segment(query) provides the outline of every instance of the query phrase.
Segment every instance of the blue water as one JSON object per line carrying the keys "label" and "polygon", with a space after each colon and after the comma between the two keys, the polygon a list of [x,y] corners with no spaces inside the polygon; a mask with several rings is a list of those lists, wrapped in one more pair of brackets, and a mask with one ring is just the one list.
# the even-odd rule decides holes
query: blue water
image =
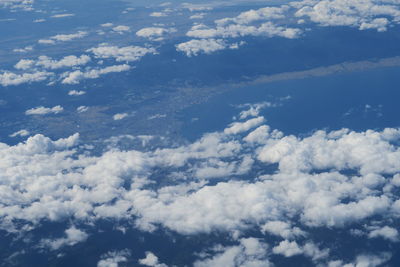
{"label": "blue water", "polygon": [[400,127],[400,106],[398,102],[400,98],[400,67],[376,69],[362,72],[357,72],[296,80],[289,80],[243,87],[234,89],[211,99],[206,103],[194,106],[185,110],[182,114],[184,122],[182,129],[184,136],[193,141],[205,132],[222,130],[240,110],[234,106],[246,103],[256,103],[265,101],[276,102],[279,98],[290,96],[289,100],[282,102],[282,106],[266,109],[260,113],[265,116],[269,125],[282,131],[286,134],[306,134],[318,129],[336,130],[334,129],[348,128],[359,131],[367,129],[381,129],[387,127]]}

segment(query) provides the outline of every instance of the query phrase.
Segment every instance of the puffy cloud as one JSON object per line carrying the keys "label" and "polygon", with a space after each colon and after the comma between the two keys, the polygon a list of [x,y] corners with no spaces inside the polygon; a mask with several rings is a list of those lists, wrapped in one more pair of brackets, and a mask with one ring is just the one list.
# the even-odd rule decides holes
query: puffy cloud
{"label": "puffy cloud", "polygon": [[231,124],[228,128],[224,129],[224,133],[227,134],[236,134],[248,131],[249,130],[252,128],[256,127],[263,123],[265,121],[264,117],[260,116],[259,117],[253,118],[248,120],[244,122],[236,122]]}
{"label": "puffy cloud", "polygon": [[121,34],[125,32],[130,31],[130,27],[128,26],[123,25],[119,25],[112,28],[112,30],[116,32]]}
{"label": "puffy cloud", "polygon": [[[399,129],[387,129],[380,131],[353,132],[346,129],[332,132],[318,131],[305,137],[286,136],[273,130],[256,116],[240,123],[239,131],[216,132],[207,134],[195,142],[179,146],[151,149],[142,152],[135,150],[120,151],[114,147],[107,152],[95,156],[80,151],[78,136],[53,141],[41,135],[30,137],[26,142],[11,146],[0,144],[0,172],[2,176],[0,188],[1,207],[0,212],[0,227],[9,231],[20,229],[24,223],[35,226],[43,220],[55,221],[90,222],[105,218],[127,220],[135,227],[144,231],[153,231],[159,227],[183,234],[191,235],[216,231],[234,233],[237,244],[204,252],[197,262],[196,266],[233,266],[237,265],[266,266],[270,252],[288,257],[301,254],[316,263],[326,264],[329,258],[329,250],[320,248],[309,239],[314,228],[327,228],[334,229],[362,225],[370,225],[371,218],[381,218],[388,228],[369,227],[369,238],[383,237],[389,239],[398,236],[391,225],[392,220],[398,216],[396,188],[399,173],[398,164],[400,158],[398,142],[400,138]],[[258,239],[241,238],[249,229],[256,232],[270,234],[279,237],[278,241],[271,241],[271,250]],[[159,177],[153,177],[155,169],[163,171],[163,185],[156,184]],[[249,136],[260,131],[268,131],[267,135],[257,134],[256,142],[246,142]],[[246,136],[238,134],[251,129],[242,125],[252,125],[258,128]],[[371,154],[374,160],[384,158],[377,166],[371,165]],[[156,263],[151,255],[146,261]],[[327,156],[317,160],[320,154]],[[260,121],[253,125],[254,118]],[[357,262],[363,262],[361,255]]]}
{"label": "puffy cloud", "polygon": [[1,0],[0,3],[0,7],[6,8],[17,9],[21,9],[26,11],[30,11],[34,9],[33,8],[34,0]]}
{"label": "puffy cloud", "polygon": [[308,17],[311,21],[319,24],[323,26],[346,26],[357,27],[361,30],[368,29],[376,29],[379,31],[385,31],[388,25],[392,21],[397,23],[400,19],[400,11],[398,3],[394,1],[364,0],[352,0],[348,1],[338,0],[328,0],[314,1],[308,1],[294,2],[292,5],[299,9],[294,13],[298,17]]}
{"label": "puffy cloud", "polygon": [[23,59],[18,62],[15,66],[16,69],[20,69],[25,70],[31,68],[35,66],[40,67],[47,69],[56,69],[81,65],[85,65],[86,64],[91,60],[89,56],[85,55],[82,55],[79,57],[72,55],[68,56],[66,56],[59,60],[53,60],[52,58],[45,56],[41,56],[36,60],[29,60]]}
{"label": "puffy cloud", "polygon": [[32,51],[33,51],[33,46],[27,46],[23,48],[17,48],[13,49],[13,52],[20,53],[26,53]]}
{"label": "puffy cloud", "polygon": [[281,221],[268,221],[263,227],[262,225],[262,230],[271,234],[278,236],[280,236],[285,239],[292,239],[297,237],[298,236],[306,236],[306,233],[297,227],[292,227],[289,223]]}
{"label": "puffy cloud", "polygon": [[148,48],[136,46],[119,47],[115,46],[110,46],[104,45],[96,48],[92,48],[88,50],[88,51],[93,53],[96,57],[101,58],[113,58],[117,61],[126,61],[128,62],[133,61],[137,61],[147,54],[156,54],[156,50],[153,48]]}
{"label": "puffy cloud", "polygon": [[163,40],[163,36],[166,34],[175,32],[177,30],[173,28],[168,29],[159,27],[146,27],[148,28],[143,28],[136,32],[136,35],[140,37],[147,38],[151,40],[155,40],[155,41],[159,40]]}
{"label": "puffy cloud", "polygon": [[40,245],[44,247],[47,247],[52,250],[57,250],[65,246],[73,246],[77,244],[77,243],[84,242],[88,238],[88,234],[72,226],[72,227],[66,230],[65,233],[65,237],[56,239],[45,239],[41,240]]}
{"label": "puffy cloud", "polygon": [[221,39],[202,39],[198,40],[194,39],[177,45],[176,46],[177,51],[184,52],[188,57],[195,56],[196,56],[201,53],[210,54],[216,51],[222,50],[228,48],[233,49],[237,49],[241,43],[240,44],[236,43],[229,45],[224,41]]}
{"label": "puffy cloud", "polygon": [[386,226],[384,226],[384,227],[376,229],[374,229],[367,235],[371,238],[375,238],[380,237],[394,242],[398,241],[399,237],[399,235],[398,231],[394,228]]}
{"label": "puffy cloud", "polygon": [[57,114],[63,111],[64,109],[59,105],[58,105],[51,108],[49,108],[41,106],[35,108],[29,109],[24,113],[27,115],[40,115],[53,114]]}
{"label": "puffy cloud", "polygon": [[281,254],[285,256],[286,257],[291,257],[295,255],[298,255],[303,253],[303,251],[298,245],[295,240],[290,242],[291,241],[283,240],[285,241],[281,241],[278,246],[277,246],[272,249],[273,253],[277,254]]}
{"label": "puffy cloud", "polygon": [[87,36],[88,33],[85,31],[78,31],[77,33],[69,34],[59,34],[52,36],[48,39],[42,39],[38,41],[38,43],[43,44],[54,44],[58,41],[59,42],[63,42],[70,41],[75,39],[79,39],[84,37]]}
{"label": "puffy cloud", "polygon": [[237,24],[219,25],[215,28],[210,28],[206,26],[201,24],[193,26],[191,30],[187,32],[187,36],[197,38],[216,38],[220,37],[227,38],[234,38],[246,36],[261,36],[272,37],[277,36],[291,39],[299,37],[302,32],[300,29],[294,28],[289,28],[281,26],[276,25],[273,23],[268,21],[258,26],[250,25]]}
{"label": "puffy cloud", "polygon": [[139,263],[142,265],[153,267],[167,267],[167,265],[162,263],[159,263],[159,260],[157,256],[153,253],[149,251],[146,252],[146,257],[142,259],[139,260]]}
{"label": "puffy cloud", "polygon": [[80,81],[86,79],[93,79],[98,78],[103,75],[111,73],[116,73],[130,70],[132,68],[128,65],[126,64],[123,64],[119,65],[114,65],[99,69],[91,69],[83,71],[79,70],[73,71],[74,72],[65,73],[63,78],[62,81],[63,84],[79,84]]}
{"label": "puffy cloud", "polygon": [[50,72],[43,71],[39,71],[31,73],[27,73],[17,74],[12,72],[6,71],[7,72],[0,73],[0,85],[4,86],[17,85],[25,83],[38,82],[44,81],[45,80],[54,75],[54,73]]}
{"label": "puffy cloud", "polygon": [[118,267],[119,265],[119,263],[126,262],[128,261],[128,256],[129,258],[131,254],[129,250],[123,250],[121,251],[111,251],[103,255],[101,260],[97,263],[97,267]]}
{"label": "puffy cloud", "polygon": [[72,90],[68,92],[68,95],[73,96],[80,96],[86,94],[86,92],[84,91]]}
{"label": "puffy cloud", "polygon": [[114,115],[113,114],[113,119],[116,120],[121,120],[127,117],[129,115],[126,113],[118,113]]}
{"label": "puffy cloud", "polygon": [[390,260],[392,256],[391,254],[386,252],[387,253],[382,253],[378,255],[370,254],[367,255],[365,254],[358,255],[354,261],[355,262],[345,264],[342,260],[331,261],[328,263],[328,267],[343,267],[341,266],[348,267],[375,267],[380,266]]}
{"label": "puffy cloud", "polygon": [[243,238],[237,246],[226,247],[218,248],[217,252],[220,252],[215,255],[202,260],[200,260],[194,263],[194,267],[206,267],[210,266],[214,267],[221,266],[231,267],[240,266],[244,266],[263,267],[274,266],[268,259],[267,254],[268,245],[261,243],[257,238]]}
{"label": "puffy cloud", "polygon": [[90,107],[84,106],[80,106],[76,109],[78,113],[86,112],[89,108]]}
{"label": "puffy cloud", "polygon": [[23,137],[27,136],[31,133],[27,130],[23,129],[18,131],[10,135],[10,137],[18,137],[16,136]]}

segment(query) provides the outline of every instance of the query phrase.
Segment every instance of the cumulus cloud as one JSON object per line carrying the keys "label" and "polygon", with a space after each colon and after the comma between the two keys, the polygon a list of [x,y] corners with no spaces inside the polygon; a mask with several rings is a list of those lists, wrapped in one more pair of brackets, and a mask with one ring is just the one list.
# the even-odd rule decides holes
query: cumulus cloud
{"label": "cumulus cloud", "polygon": [[102,254],[102,259],[97,263],[97,267],[118,267],[119,265],[119,263],[127,262],[131,254],[129,250],[125,249],[127,250],[117,251],[111,251],[103,255]]}
{"label": "cumulus cloud", "polygon": [[96,48],[92,48],[87,51],[92,53],[98,58],[113,58],[117,61],[125,61],[129,62],[133,61],[137,61],[147,54],[156,54],[156,50],[154,48],[150,48],[135,46],[128,46],[124,47],[110,46],[104,45]]}
{"label": "cumulus cloud", "polygon": [[71,96],[80,96],[86,94],[86,92],[84,91],[74,90],[72,90],[68,92],[68,95]]}
{"label": "cumulus cloud", "polygon": [[37,42],[40,44],[54,44],[57,42],[65,42],[70,41],[75,39],[79,39],[84,37],[87,36],[88,33],[85,31],[78,31],[77,33],[69,34],[59,34],[52,36],[48,39],[41,39]]}
{"label": "cumulus cloud", "polygon": [[399,235],[398,231],[394,228],[386,226],[384,226],[384,227],[376,229],[374,229],[367,235],[371,238],[376,238],[380,237],[394,242],[398,241],[399,237]]}
{"label": "cumulus cloud", "polygon": [[41,106],[35,108],[29,109],[24,113],[27,115],[40,115],[53,114],[57,114],[63,111],[64,109],[60,106],[58,105],[51,108],[49,108]]}
{"label": "cumulus cloud", "polygon": [[268,256],[267,252],[268,246],[262,243],[256,238],[243,238],[237,246],[226,247],[218,248],[216,255],[198,261],[194,263],[195,267],[223,266],[230,267],[241,266],[245,266],[264,267],[273,266],[273,264],[268,260]]}
{"label": "cumulus cloud", "polygon": [[6,72],[0,73],[0,85],[5,86],[15,85],[19,85],[25,83],[40,82],[45,80],[54,75],[54,73],[45,71],[39,71],[31,73],[26,73],[18,74],[8,71],[4,71]]}
{"label": "cumulus cloud", "polygon": [[27,130],[24,129],[20,130],[11,134],[10,137],[24,137],[29,135],[31,133]]}
{"label": "cumulus cloud", "polygon": [[[246,121],[234,122],[223,131],[206,134],[200,139],[188,144],[145,151],[112,149],[102,154],[94,155],[78,152],[79,135],[53,141],[41,135],[31,137],[25,142],[12,146],[0,144],[2,183],[0,187],[1,208],[0,213],[0,228],[9,231],[14,231],[26,223],[34,227],[43,220],[56,221],[70,220],[82,223],[106,218],[130,221],[134,227],[143,231],[153,231],[158,228],[164,228],[181,234],[192,235],[202,233],[222,232],[236,233],[238,244],[203,252],[196,266],[228,266],[253,262],[259,266],[268,265],[270,253],[289,257],[300,255],[308,257],[313,261],[327,263],[330,252],[307,239],[313,229],[340,229],[369,223],[372,218],[381,218],[378,225],[367,228],[369,232],[365,238],[385,238],[392,241],[398,239],[398,234],[392,222],[399,214],[399,204],[396,193],[399,182],[400,130],[392,128],[376,131],[355,132],[346,129],[331,132],[317,131],[308,136],[300,137],[284,134],[264,124],[264,118],[255,113],[247,116]],[[249,230],[274,236],[269,247],[259,241],[239,237]],[[159,186],[151,175],[154,169],[162,170],[165,184]],[[256,142],[245,141],[256,132]],[[366,259],[361,256],[354,262],[362,262]],[[154,257],[149,257],[149,262],[154,262]],[[256,165],[262,167],[253,172]],[[261,254],[260,246],[265,248]],[[258,133],[268,131],[265,135]]]}
{"label": "cumulus cloud", "polygon": [[194,39],[177,45],[176,46],[177,51],[184,52],[188,57],[195,56],[199,55],[201,53],[210,54],[217,51],[229,48],[232,49],[237,49],[242,43],[227,44],[224,40],[220,39],[200,39],[198,40]]}
{"label": "cumulus cloud", "polygon": [[85,55],[82,55],[79,57],[72,55],[68,56],[66,56],[59,60],[53,60],[52,58],[45,56],[39,56],[37,60],[33,60],[21,59],[15,66],[16,69],[19,69],[24,70],[29,69],[33,67],[41,67],[47,69],[55,69],[84,65],[88,63],[91,60],[89,56]]}
{"label": "cumulus cloud", "polygon": [[77,243],[84,242],[88,238],[88,234],[72,226],[72,227],[65,230],[65,237],[60,238],[56,239],[42,239],[40,243],[40,246],[49,248],[49,249],[53,250],[57,250],[65,246],[73,246],[77,244]]}
{"label": "cumulus cloud", "polygon": [[130,27],[125,25],[119,25],[114,27],[111,29],[115,32],[122,34],[122,33],[130,31]]}
{"label": "cumulus cloud", "polygon": [[166,29],[167,28],[155,27],[146,27],[148,28],[143,28],[136,32],[136,35],[143,38],[147,38],[147,39],[156,41],[163,40],[163,36],[166,34],[176,32],[176,29],[172,28]]}
{"label": "cumulus cloud", "polygon": [[111,73],[117,73],[127,71],[131,69],[130,65],[125,64],[121,64],[123,65],[114,65],[99,69],[91,69],[83,71],[79,70],[78,70],[71,72],[65,73],[63,78],[62,81],[63,84],[79,84],[80,81],[86,79],[93,79],[98,78],[103,75]]}
{"label": "cumulus cloud", "polygon": [[153,267],[167,267],[167,265],[162,263],[159,263],[159,260],[157,256],[153,253],[149,251],[146,252],[146,257],[142,259],[139,260],[139,263],[142,265]]}
{"label": "cumulus cloud", "polygon": [[113,119],[116,120],[121,120],[127,117],[129,115],[126,113],[118,113],[114,115],[113,114]]}
{"label": "cumulus cloud", "polygon": [[394,1],[361,0],[352,0],[348,1],[336,0],[329,0],[317,1],[305,1],[295,2],[291,5],[299,9],[294,13],[298,17],[306,17],[312,21],[323,26],[346,26],[357,27],[361,30],[370,29],[376,29],[379,31],[385,31],[390,22],[398,22],[400,18],[400,11],[398,3]]}

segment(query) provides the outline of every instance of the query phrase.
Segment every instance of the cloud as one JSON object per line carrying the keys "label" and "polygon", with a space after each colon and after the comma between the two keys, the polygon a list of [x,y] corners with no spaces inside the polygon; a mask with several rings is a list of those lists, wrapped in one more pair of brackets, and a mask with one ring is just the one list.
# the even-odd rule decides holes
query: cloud
{"label": "cloud", "polygon": [[168,16],[168,14],[164,12],[153,12],[149,15],[152,17],[164,17]]}
{"label": "cloud", "polygon": [[65,246],[73,246],[77,244],[77,243],[84,242],[88,238],[88,234],[72,226],[66,230],[65,231],[65,237],[60,238],[56,239],[42,239],[40,243],[40,246],[45,247],[47,247],[52,250],[57,250]]}
{"label": "cloud", "polygon": [[[137,229],[150,232],[159,228],[185,235],[210,234],[214,232],[231,233],[236,243],[204,251],[196,262],[197,266],[232,266],[251,263],[261,267],[269,263],[271,253],[289,257],[300,255],[310,258],[314,262],[327,266],[332,252],[322,245],[313,242],[312,233],[314,229],[344,230],[374,223],[372,227],[368,227],[369,234],[358,238],[383,238],[395,240],[399,237],[393,221],[399,214],[398,190],[400,150],[400,129],[390,128],[379,131],[369,130],[362,132],[356,132],[345,129],[330,132],[318,131],[302,137],[284,134],[264,124],[266,120],[257,113],[250,113],[245,121],[235,122],[226,128],[231,130],[205,134],[202,138],[191,143],[142,151],[134,150],[120,150],[113,145],[106,152],[93,155],[80,151],[78,135],[54,141],[41,135],[30,136],[25,142],[14,145],[0,144],[2,182],[0,189],[2,204],[0,211],[0,228],[10,232],[19,231],[24,224],[35,227],[42,221],[70,221],[74,223],[95,222],[102,219],[113,219],[124,220]],[[260,241],[243,237],[249,230],[263,236],[271,235],[269,247]],[[163,173],[163,184],[158,184],[154,169]],[[245,141],[256,132],[256,142]],[[364,262],[366,257],[358,256],[354,262]],[[368,259],[378,262],[381,257]],[[149,257],[149,262],[154,262],[154,257]]]}
{"label": "cloud", "polygon": [[87,51],[92,53],[98,58],[114,58],[117,62],[124,61],[130,62],[137,61],[143,57],[148,54],[156,54],[156,50],[153,48],[149,48],[137,46],[128,46],[124,47],[110,46],[104,45],[96,48],[92,48]]}
{"label": "cloud", "polygon": [[75,16],[75,14],[69,13],[62,13],[64,14],[60,14],[52,15],[51,18],[62,18]]}
{"label": "cloud", "polygon": [[53,114],[57,114],[63,111],[64,109],[60,106],[58,105],[51,108],[48,108],[41,106],[35,108],[29,109],[24,113],[27,115],[42,115]]}
{"label": "cloud", "polygon": [[119,263],[126,262],[128,261],[128,256],[129,258],[131,254],[129,250],[125,249],[127,250],[117,251],[111,251],[103,255],[101,260],[97,263],[97,267],[118,267],[119,265]]}
{"label": "cloud", "polygon": [[6,71],[7,72],[0,73],[0,85],[5,86],[15,85],[19,85],[25,83],[38,82],[43,81],[54,75],[54,73],[50,72],[43,71],[39,71],[31,73],[27,73],[17,74],[12,72]]}
{"label": "cloud", "polygon": [[119,114],[115,114],[113,117],[114,120],[121,120],[127,117],[129,115],[126,113],[117,113]]}
{"label": "cloud", "polygon": [[48,39],[41,39],[37,42],[40,44],[54,44],[58,41],[59,42],[65,42],[70,41],[75,39],[79,39],[84,37],[87,36],[88,33],[85,31],[78,31],[77,33],[71,34],[59,34],[52,36]]}
{"label": "cloud", "polygon": [[153,267],[167,267],[167,265],[162,263],[159,263],[159,260],[157,256],[153,253],[149,251],[146,252],[146,257],[142,259],[139,260],[139,263],[142,265]]}
{"label": "cloud", "polygon": [[397,2],[389,1],[363,0],[362,1],[356,0],[343,1],[339,0],[323,0],[321,1],[306,1],[294,2],[292,5],[299,9],[295,12],[295,16],[300,17],[306,17],[311,20],[311,21],[323,26],[344,26],[357,27],[361,30],[370,29],[376,29],[379,31],[386,31],[388,25],[392,22],[398,22],[400,18],[400,10]]}
{"label": "cloud", "polygon": [[147,39],[156,41],[161,40],[163,40],[163,36],[166,34],[176,32],[176,29],[172,28],[168,29],[159,27],[146,27],[148,28],[143,28],[136,32],[136,35],[143,38],[147,38]]}
{"label": "cloud", "polygon": [[73,96],[80,96],[86,94],[86,92],[84,91],[72,90],[68,92],[68,95]]}
{"label": "cloud", "polygon": [[76,109],[78,113],[86,112],[89,108],[90,107],[84,106],[80,106]]}
{"label": "cloud", "polygon": [[23,48],[17,48],[13,49],[13,52],[20,53],[26,53],[32,51],[33,51],[33,46],[27,46]]}
{"label": "cloud", "polygon": [[90,57],[86,55],[82,55],[79,57],[72,55],[68,56],[66,56],[59,60],[53,60],[52,58],[45,56],[39,56],[37,60],[33,60],[21,59],[15,66],[16,69],[27,70],[25,69],[30,69],[35,66],[37,67],[41,67],[45,69],[57,69],[61,68],[72,67],[82,65],[86,65],[91,59]]}
{"label": "cloud", "polygon": [[130,65],[125,64],[121,64],[123,65],[114,65],[99,69],[91,69],[83,71],[79,70],[78,70],[71,72],[65,73],[63,78],[62,81],[63,84],[79,84],[80,81],[86,79],[93,79],[98,78],[103,75],[111,73],[115,73],[127,71],[131,69]]}
{"label": "cloud", "polygon": [[248,131],[249,130],[252,128],[256,127],[263,123],[265,121],[264,117],[260,116],[259,117],[253,118],[248,120],[244,122],[236,122],[231,124],[228,128],[224,129],[224,133],[227,134],[236,134]]}
{"label": "cloud", "polygon": [[226,43],[221,39],[202,39],[198,40],[191,40],[187,42],[181,43],[177,45],[176,46],[177,51],[184,52],[188,57],[195,56],[199,55],[201,53],[210,54],[214,52],[228,48],[232,49],[236,49],[242,44],[235,44],[229,45]]}
{"label": "cloud", "polygon": [[10,137],[24,137],[29,135],[31,133],[27,130],[23,129],[18,131],[10,135]]}
{"label": "cloud", "polygon": [[125,32],[130,31],[130,27],[128,26],[123,25],[119,25],[112,28],[112,30],[116,32],[121,34]]}
{"label": "cloud", "polygon": [[397,242],[399,239],[399,235],[398,231],[394,228],[386,226],[384,226],[384,227],[372,230],[368,235],[368,237],[372,238],[376,238],[380,237],[391,241],[393,242]]}
{"label": "cloud", "polygon": [[202,260],[196,261],[194,264],[195,267],[212,267],[223,266],[227,267],[244,266],[264,267],[273,266],[273,265],[268,259],[267,254],[268,246],[262,243],[256,238],[243,238],[237,246],[226,247],[218,248],[216,255],[207,258]]}

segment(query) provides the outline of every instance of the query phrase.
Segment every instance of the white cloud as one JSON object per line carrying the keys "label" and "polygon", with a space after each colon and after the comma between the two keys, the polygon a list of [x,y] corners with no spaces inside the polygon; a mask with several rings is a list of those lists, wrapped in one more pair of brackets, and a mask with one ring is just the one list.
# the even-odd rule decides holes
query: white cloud
{"label": "white cloud", "polygon": [[54,75],[54,73],[43,71],[39,71],[31,73],[27,73],[17,74],[12,72],[6,71],[7,72],[0,73],[0,85],[4,86],[17,85],[25,83],[38,82],[43,81]]}
{"label": "white cloud", "polygon": [[86,94],[86,92],[84,91],[72,90],[68,92],[68,95],[73,96],[80,96]]}
{"label": "white cloud", "polygon": [[45,56],[39,56],[37,60],[33,60],[21,59],[15,66],[16,69],[19,69],[24,70],[29,69],[35,66],[44,68],[45,69],[56,69],[75,66],[84,65],[88,63],[91,59],[90,57],[86,55],[82,55],[79,57],[72,55],[68,56],[66,56],[59,60],[53,60],[52,58]]}
{"label": "white cloud", "polygon": [[130,27],[128,26],[123,25],[119,25],[112,28],[112,30],[116,32],[121,34],[125,32],[130,31]]}
{"label": "white cloud", "polygon": [[31,133],[27,130],[23,129],[18,131],[10,135],[10,137],[18,137],[16,136],[23,137],[27,136]]}
{"label": "white cloud", "polygon": [[163,17],[167,16],[167,13],[163,12],[153,12],[149,15],[152,17]]}
{"label": "white cloud", "polygon": [[146,27],[148,28],[143,28],[136,32],[136,35],[140,37],[146,38],[148,39],[157,41],[158,40],[162,40],[164,35],[166,34],[175,32],[176,30],[173,28],[168,29],[159,27]]}
{"label": "white cloud", "polygon": [[227,267],[244,266],[263,267],[274,266],[268,259],[267,255],[268,245],[261,243],[257,238],[242,238],[237,246],[226,247],[218,248],[220,252],[211,257],[195,262],[194,265],[196,267],[213,267],[222,266]]}
{"label": "white cloud", "polygon": [[98,78],[103,75],[111,73],[115,73],[127,71],[131,69],[130,65],[125,64],[121,64],[123,65],[114,65],[99,69],[93,69],[85,70],[83,73],[81,70],[77,70],[72,72],[65,73],[63,78],[62,81],[63,84],[79,84],[80,81],[86,79],[94,79]]}
{"label": "white cloud", "polygon": [[295,6],[298,9],[295,14],[298,17],[307,17],[313,22],[317,23],[323,26],[344,26],[357,27],[361,30],[368,29],[376,29],[379,31],[385,31],[388,25],[392,21],[397,23],[400,19],[400,11],[398,3],[394,1],[361,0],[351,0],[347,1],[337,0],[324,0],[320,1],[306,1],[296,2],[291,5]]}
{"label": "white cloud", "polygon": [[233,49],[237,49],[239,45],[229,45],[226,43],[221,39],[202,39],[198,40],[194,39],[177,45],[176,46],[177,51],[184,52],[188,57],[195,56],[199,55],[201,53],[210,54],[216,51],[222,50],[228,48]]}
{"label": "white cloud", "polygon": [[398,231],[394,228],[386,226],[384,226],[384,227],[372,230],[368,235],[371,238],[375,238],[379,237],[395,242],[399,240],[399,235]]}
{"label": "white cloud", "polygon": [[80,106],[76,109],[78,113],[86,112],[89,108],[90,107],[84,106]]}
{"label": "white cloud", "polygon": [[146,257],[142,259],[139,260],[139,263],[142,265],[153,267],[167,267],[167,265],[162,263],[159,263],[159,260],[157,256],[153,253],[149,251],[146,252]]}
{"label": "white cloud", "polygon": [[85,31],[78,31],[77,33],[71,34],[59,34],[52,36],[48,39],[40,39],[38,42],[38,43],[43,44],[54,44],[58,41],[59,42],[65,42],[70,41],[75,39],[79,39],[84,37],[87,36],[88,33]]}
{"label": "white cloud", "polygon": [[137,61],[143,57],[148,54],[156,54],[156,50],[153,48],[148,48],[136,46],[119,47],[115,46],[108,46],[104,45],[96,48],[92,48],[87,51],[92,53],[98,58],[113,58],[117,61],[125,61],[129,62],[133,61]]}
{"label": "white cloud", "polygon": [[105,24],[101,24],[100,26],[105,27],[111,27],[115,24],[111,23],[103,23]]}
{"label": "white cloud", "polygon": [[118,113],[114,115],[113,114],[113,119],[116,120],[121,120],[127,117],[129,115],[126,113]]}
{"label": "white cloud", "polygon": [[32,51],[33,51],[33,46],[27,46],[23,48],[17,48],[13,49],[13,52],[20,53],[26,53]]}
{"label": "white cloud", "polygon": [[[230,266],[250,264],[254,266],[266,266],[270,252],[288,257],[302,255],[327,267],[330,251],[308,240],[313,229],[333,229],[371,225],[372,218],[381,218],[383,227],[368,227],[369,238],[383,237],[388,239],[398,237],[391,222],[398,217],[397,180],[400,170],[399,162],[400,156],[400,130],[391,128],[380,131],[353,132],[346,129],[332,132],[318,131],[305,137],[278,134],[258,118],[256,131],[269,131],[267,135],[258,134],[254,144],[243,141],[252,133],[244,137],[235,131],[209,133],[196,141],[185,145],[147,150],[143,152],[134,150],[121,151],[114,147],[102,154],[96,156],[80,152],[78,135],[54,141],[41,135],[30,137],[26,142],[11,146],[0,143],[1,173],[0,197],[2,201],[0,228],[13,232],[26,223],[34,227],[43,220],[55,221],[90,222],[106,218],[111,219],[128,220],[135,228],[147,231],[163,228],[182,234],[211,233],[215,231],[232,234],[239,243],[204,252],[197,262],[196,266]],[[274,235],[277,239],[271,239],[270,249],[259,240],[240,238],[249,230]],[[154,167],[163,171],[164,185],[157,185],[152,175]],[[239,125],[240,132],[248,128],[250,118]],[[262,172],[275,164],[279,167],[270,172]],[[355,262],[365,262],[365,256],[358,256]],[[351,176],[342,171],[353,170]],[[377,263],[380,258],[376,258],[369,258]],[[255,164],[260,167],[254,173]],[[219,177],[219,181],[210,180]]]}
{"label": "white cloud", "polygon": [[296,242],[297,241],[293,241],[283,240],[285,241],[281,241],[278,246],[277,246],[272,249],[273,253],[277,254],[281,254],[285,256],[286,257],[291,257],[295,255],[298,255],[303,253],[303,251],[298,245]]}
{"label": "white cloud", "polygon": [[84,242],[88,238],[88,234],[72,226],[65,231],[65,237],[60,238],[56,239],[42,239],[40,243],[41,246],[46,247],[47,247],[52,250],[57,250],[65,246],[73,246],[77,244],[77,243]]}
{"label": "white cloud", "polygon": [[264,117],[260,116],[259,117],[253,118],[248,120],[244,122],[236,122],[231,124],[228,128],[224,129],[224,133],[227,134],[236,134],[248,131],[249,130],[260,125],[265,121]]}
{"label": "white cloud", "polygon": [[49,108],[41,106],[35,108],[29,109],[24,113],[27,115],[40,115],[53,114],[57,114],[63,111],[64,109],[60,106],[58,105],[51,108]]}
{"label": "white cloud", "polygon": [[75,16],[75,14],[69,13],[65,13],[61,14],[57,14],[50,16],[53,18],[62,18]]}
{"label": "white cloud", "polygon": [[101,260],[97,263],[97,267],[118,267],[119,265],[119,263],[126,262],[128,261],[128,257],[129,257],[131,253],[130,254],[129,250],[123,250],[121,251],[112,251],[107,253],[103,255]]}

